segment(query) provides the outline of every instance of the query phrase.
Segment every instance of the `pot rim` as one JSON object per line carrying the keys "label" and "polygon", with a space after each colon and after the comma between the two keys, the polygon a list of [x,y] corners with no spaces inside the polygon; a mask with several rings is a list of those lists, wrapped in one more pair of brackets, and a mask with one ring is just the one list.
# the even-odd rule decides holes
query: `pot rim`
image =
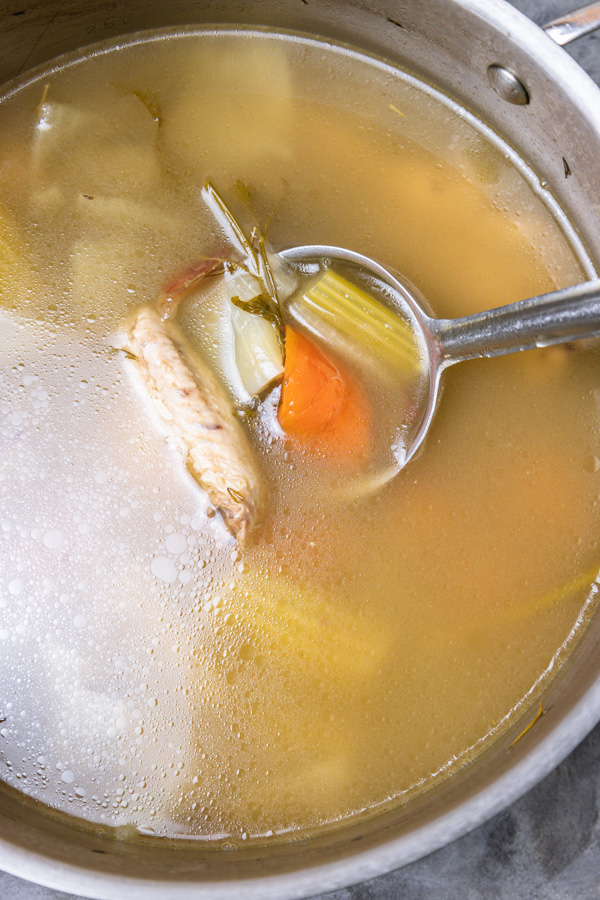
{"label": "pot rim", "polygon": [[[167,889],[170,900],[238,900],[242,889],[244,900],[297,900],[352,885],[385,874],[428,855],[471,831],[520,798],[562,762],[600,720],[600,674],[573,707],[545,738],[500,776],[446,813],[403,835],[382,840],[379,845],[357,850],[352,856],[283,873],[226,881],[176,881],[148,879],[100,872],[80,865],[54,860],[33,849],[25,849],[0,838],[0,868],[10,874],[50,888],[100,900],[163,900]],[[532,20],[504,0],[447,0],[490,23],[498,30],[519,43],[542,66],[553,72],[555,78],[568,85],[573,102],[600,136],[600,89],[581,67]]]}

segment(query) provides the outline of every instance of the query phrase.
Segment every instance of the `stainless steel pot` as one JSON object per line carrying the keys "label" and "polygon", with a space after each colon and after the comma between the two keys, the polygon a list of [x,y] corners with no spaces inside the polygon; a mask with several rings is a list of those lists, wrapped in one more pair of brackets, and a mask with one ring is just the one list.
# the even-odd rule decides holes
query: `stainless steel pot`
{"label": "stainless steel pot", "polygon": [[[183,24],[240,23],[290,29],[348,43],[402,66],[441,89],[499,132],[546,182],[578,232],[593,261],[600,263],[600,91],[558,45],[600,25],[600,3],[548,27],[546,34],[502,0],[178,0],[169,4],[144,0],[6,0],[0,13],[0,82],[7,81],[57,55],[94,42],[144,29]],[[402,808],[314,840],[289,843],[271,850],[215,851],[189,843],[178,847],[148,838],[137,843],[118,841],[20,800],[18,793],[3,787],[0,793],[0,868],[42,884],[96,898],[137,900],[195,898],[262,900],[302,897],[368,879],[423,856],[470,830],[516,799],[554,768],[600,720],[600,620],[597,616],[565,668],[544,697],[544,714],[516,745],[511,743],[527,722],[520,724],[476,762],[430,793]]]}

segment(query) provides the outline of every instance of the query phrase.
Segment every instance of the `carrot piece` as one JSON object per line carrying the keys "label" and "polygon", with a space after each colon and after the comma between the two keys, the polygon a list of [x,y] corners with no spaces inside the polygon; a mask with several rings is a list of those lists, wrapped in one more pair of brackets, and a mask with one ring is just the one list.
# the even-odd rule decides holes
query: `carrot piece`
{"label": "carrot piece", "polygon": [[333,363],[321,350],[306,337],[287,325],[285,331],[286,356],[278,419],[282,429],[297,439],[301,447],[311,451],[321,452],[340,461],[345,460],[360,461],[366,458],[371,448],[371,413],[369,403],[359,383],[337,363]]}

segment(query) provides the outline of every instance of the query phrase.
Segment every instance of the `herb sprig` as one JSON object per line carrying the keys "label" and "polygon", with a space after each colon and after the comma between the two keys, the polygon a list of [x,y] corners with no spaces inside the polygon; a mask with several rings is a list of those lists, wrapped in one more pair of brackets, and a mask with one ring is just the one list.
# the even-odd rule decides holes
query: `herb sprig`
{"label": "herb sprig", "polygon": [[202,188],[202,195],[207,205],[229,234],[230,238],[242,256],[244,262],[232,263],[259,281],[260,290],[255,297],[247,301],[242,301],[238,296],[231,298],[234,305],[252,314],[261,316],[274,325],[282,352],[285,352],[284,335],[284,327],[277,287],[267,253],[264,233],[255,225],[248,237],[228,205],[208,178]]}

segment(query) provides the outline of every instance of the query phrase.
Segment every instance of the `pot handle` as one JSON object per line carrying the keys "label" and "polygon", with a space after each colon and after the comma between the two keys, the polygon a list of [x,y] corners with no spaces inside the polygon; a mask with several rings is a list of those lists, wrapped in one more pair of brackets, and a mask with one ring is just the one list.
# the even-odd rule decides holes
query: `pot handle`
{"label": "pot handle", "polygon": [[566,14],[542,26],[543,30],[558,44],[563,46],[579,38],[600,28],[600,2],[595,2]]}

